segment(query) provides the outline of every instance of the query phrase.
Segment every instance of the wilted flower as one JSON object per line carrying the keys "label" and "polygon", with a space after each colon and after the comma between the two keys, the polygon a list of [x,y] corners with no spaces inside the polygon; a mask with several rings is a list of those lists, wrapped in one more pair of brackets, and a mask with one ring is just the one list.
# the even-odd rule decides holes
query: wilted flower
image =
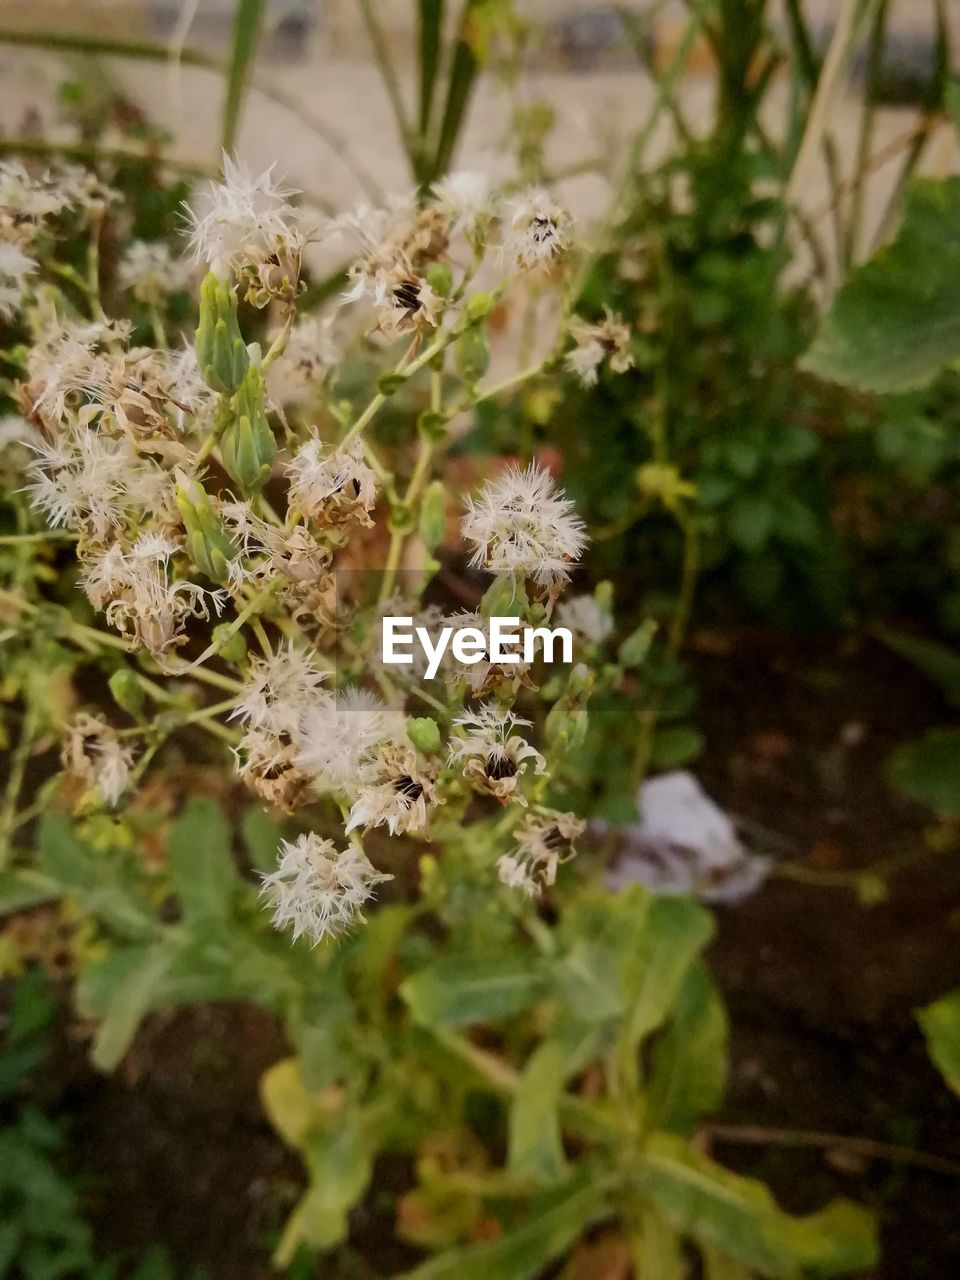
{"label": "wilted flower", "polygon": [[298,766],[312,776],[318,789],[345,793],[354,797],[362,787],[375,780],[378,768],[377,752],[386,744],[403,742],[405,735],[405,717],[400,709],[385,703],[364,689],[350,688],[327,695],[304,708],[299,727],[300,750],[297,759]]}
{"label": "wilted flower", "polygon": [[63,747],[62,762],[67,773],[89,788],[95,788],[106,805],[114,808],[128,786],[133,758],[133,751],[129,745],[121,742],[113,728],[100,718],[80,713],[71,724]]}
{"label": "wilted flower", "polygon": [[118,267],[118,279],[121,286],[131,292],[135,298],[147,305],[160,306],[168,296],[187,288],[193,270],[188,262],[174,255],[169,246],[164,241],[146,242],[137,240],[130,243],[123,252]]}
{"label": "wilted flower", "polygon": [[37,270],[37,263],[14,244],[0,243],[0,318],[9,319],[22,307],[30,276]]}
{"label": "wilted flower", "polygon": [[301,255],[306,241],[298,222],[297,212],[288,199],[292,192],[283,188],[274,180],[272,167],[256,177],[238,161],[223,155],[223,182],[209,184],[193,207],[187,206],[191,249],[195,260],[222,277],[232,273],[248,287],[247,297],[255,306],[263,306],[272,297],[292,300],[298,287]]}
{"label": "wilted flower", "polygon": [[363,852],[351,844],[339,852],[332,842],[313,833],[299,835],[295,842],[284,841],[281,846],[281,856],[277,870],[262,877],[261,895],[273,910],[273,922],[277,929],[292,925],[294,941],[304,934],[316,945],[326,936],[338,936],[362,918],[361,907],[372,895],[376,885],[393,877],[376,871]]}
{"label": "wilted flower", "polygon": [[592,644],[600,644],[613,632],[613,620],[608,613],[603,612],[592,595],[580,595],[559,601],[556,612],[556,623],[567,628],[575,635]]}
{"label": "wilted flower", "polygon": [[254,657],[243,695],[230,717],[239,719],[251,729],[265,731],[277,736],[286,734],[291,740],[297,732],[300,721],[307,707],[316,699],[327,674],[316,667],[310,654],[291,645],[263,657]]}
{"label": "wilted flower", "polygon": [[436,801],[435,782],[432,773],[420,767],[414,749],[390,742],[381,749],[375,762],[375,777],[362,786],[351,809],[346,829],[347,833],[358,827],[368,828],[386,825],[391,835],[422,831],[427,823],[427,806]]}
{"label": "wilted flower", "polygon": [[533,187],[509,202],[510,214],[508,231],[502,249],[517,270],[529,269],[551,261],[562,254],[569,246],[572,220],[568,212],[543,187]]}
{"label": "wilted flower", "polygon": [[330,449],[314,434],[297,452],[288,464],[287,471],[291,478],[289,496],[291,503],[307,516],[329,527],[356,520],[366,525],[371,525],[370,513],[376,501],[377,491],[376,475],[364,460],[362,444],[357,440],[346,450]]}
{"label": "wilted flower", "polygon": [[[448,763],[464,765],[464,774],[482,790],[491,793],[504,803],[515,793],[519,776],[531,767],[537,774],[545,771],[546,763],[541,754],[516,731],[523,727],[529,727],[530,721],[515,716],[511,711],[492,704],[485,704],[477,711],[454,720],[454,725],[465,731],[465,736],[451,741]],[[518,794],[514,797],[523,804],[523,797]]]}
{"label": "wilted flower", "polygon": [[432,193],[438,202],[448,211],[453,225],[463,231],[470,240],[476,239],[484,233],[496,210],[487,175],[479,171],[456,171],[433,183]]}
{"label": "wilted flower", "polygon": [[341,353],[333,335],[333,316],[322,317],[308,316],[297,323],[292,330],[283,354],[269,369],[267,383],[271,396],[278,404],[288,404],[307,400],[316,395],[328,381],[341,360]]}
{"label": "wilted flower", "polygon": [[634,365],[634,361],[629,349],[630,330],[620,316],[606,308],[604,320],[593,324],[577,319],[572,323],[570,331],[576,345],[564,358],[565,366],[577,376],[583,385],[587,387],[597,384],[599,366],[606,360],[611,371],[615,373],[623,373]]}
{"label": "wilted flower", "polygon": [[539,896],[544,887],[551,887],[555,882],[558,866],[575,855],[573,843],[585,828],[585,823],[572,814],[557,814],[550,818],[531,818],[521,830],[513,833],[519,844],[512,853],[501,856],[497,864],[501,882],[512,888],[518,888],[530,896]]}
{"label": "wilted flower", "polygon": [[579,558],[587,542],[582,522],[573,513],[573,503],[556,490],[553,477],[534,463],[524,470],[514,466],[486,484],[477,497],[468,499],[468,510],[461,523],[463,536],[476,546],[470,564],[498,572],[521,573],[552,594],[569,581],[569,566]]}
{"label": "wilted flower", "polygon": [[169,649],[184,643],[183,628],[189,616],[209,619],[211,608],[218,616],[224,604],[223,593],[216,591],[211,592],[190,581],[170,578],[169,563],[179,545],[159,533],[143,534],[127,551],[118,541],[89,561],[81,576],[81,585],[95,608],[105,609],[108,623],[136,640],[159,658]]}

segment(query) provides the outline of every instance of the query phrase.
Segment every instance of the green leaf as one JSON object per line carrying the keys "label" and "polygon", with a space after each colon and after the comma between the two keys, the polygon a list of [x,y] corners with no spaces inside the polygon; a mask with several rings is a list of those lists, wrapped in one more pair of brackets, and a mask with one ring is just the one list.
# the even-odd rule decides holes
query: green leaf
{"label": "green leaf", "polygon": [[702,1250],[702,1256],[705,1276],[705,1280],[751,1280],[750,1272],[741,1263],[727,1257],[715,1249],[707,1247]]}
{"label": "green leaf", "polygon": [[621,1036],[632,1047],[637,1047],[645,1037],[662,1025],[676,1002],[681,986],[691,966],[713,933],[712,918],[704,908],[689,899],[678,897],[654,897],[625,957],[622,972],[628,1015]]}
{"label": "green leaf", "polygon": [[0,917],[54,900],[59,896],[56,887],[33,878],[30,872],[6,871],[0,873]]}
{"label": "green leaf", "polygon": [[607,1216],[610,1185],[595,1175],[582,1177],[529,1208],[523,1225],[507,1230],[496,1240],[449,1251],[395,1280],[530,1280],[573,1245],[586,1229]]}
{"label": "green leaf", "polygon": [[910,635],[893,631],[883,627],[874,627],[872,632],[884,645],[905,659],[939,686],[951,701],[960,705],[960,654],[953,648]]}
{"label": "green leaf", "polygon": [[38,865],[41,872],[57,885],[61,892],[74,898],[85,911],[127,938],[141,938],[155,932],[156,922],[131,885],[126,884],[114,864],[105,856],[95,853],[76,837],[70,822],[63,814],[46,813],[41,821]]}
{"label": "green leaf", "polygon": [[776,507],[766,498],[747,495],[742,495],[733,501],[727,514],[727,525],[730,536],[735,544],[746,552],[754,553],[762,549],[771,533],[775,524],[777,513]]}
{"label": "green leaf", "polygon": [[908,196],[902,228],[894,241],[852,275],[837,294],[801,367],[824,378],[872,392],[902,391],[926,385],[944,365],[960,356],[960,238],[956,235],[960,219],[960,178],[952,177],[943,181],[923,180],[915,183]]}
{"label": "green leaf", "polygon": [[688,764],[700,754],[704,746],[704,736],[696,727],[688,725],[667,726],[657,730],[652,743],[650,759],[651,767],[657,770],[676,769]]}
{"label": "green leaf", "polygon": [[559,1104],[566,1076],[567,1052],[565,1045],[557,1040],[548,1038],[534,1051],[521,1074],[519,1089],[511,1105],[509,1116],[509,1166],[512,1171],[529,1175],[541,1182],[558,1181],[564,1174],[567,1167],[563,1148],[559,1118]]}
{"label": "green leaf", "polygon": [[237,0],[233,29],[230,61],[224,103],[221,137],[221,148],[227,154],[232,154],[235,147],[241,109],[246,91],[259,38],[264,8],[264,0]]}
{"label": "green leaf", "polygon": [[703,1247],[713,1248],[767,1277],[794,1280],[802,1271],[828,1277],[870,1268],[877,1259],[876,1229],[868,1212],[846,1201],[835,1201],[820,1212],[798,1219],[781,1211],[763,1184],[725,1170],[676,1135],[660,1134],[652,1136],[641,1158],[638,1172],[640,1187],[676,1228]]}
{"label": "green leaf", "polygon": [[916,1015],[924,1034],[930,1056],[953,1092],[960,1095],[960,988],[917,1011]]}
{"label": "green leaf", "polygon": [[648,1117],[652,1127],[674,1131],[688,1136],[692,1134],[700,1117],[717,1109],[723,1098],[727,1078],[728,1022],[723,1005],[704,968],[697,965],[686,974],[673,1014],[654,1050],[648,1093]]}
{"label": "green leaf", "polygon": [[449,72],[447,94],[432,171],[423,178],[432,180],[441,176],[449,169],[462,128],[467,107],[471,98],[479,69],[479,62],[474,48],[469,38],[474,11],[481,7],[485,0],[465,0],[460,23],[460,31],[454,50]]}
{"label": "green leaf", "polygon": [[185,921],[192,927],[200,927],[211,922],[228,920],[232,911],[233,899],[240,882],[231,852],[231,833],[225,818],[216,802],[208,798],[193,798],[171,828],[168,845],[168,858],[171,875],[182,908]]}
{"label": "green leaf", "polygon": [[252,805],[244,812],[241,822],[241,832],[245,848],[252,864],[259,871],[269,873],[276,870],[281,839],[281,831],[277,822],[259,805]]}
{"label": "green leaf", "polygon": [[908,798],[927,805],[944,816],[960,815],[960,730],[947,728],[929,731],[919,742],[905,745],[894,752],[887,764],[887,775],[892,786]]}
{"label": "green leaf", "polygon": [[416,1021],[431,1027],[448,1027],[495,1020],[517,1013],[542,999],[546,992],[545,974],[529,958],[518,955],[504,958],[472,956],[444,959],[408,978],[400,987],[400,992]]}
{"label": "green leaf", "polygon": [[91,1053],[93,1063],[100,1071],[111,1072],[126,1054],[143,1019],[149,1011],[161,1002],[164,983],[176,957],[175,951],[163,942],[153,946],[129,947],[111,952],[105,960],[83,975],[77,994],[78,1006],[82,1015],[95,1017],[99,1022]]}
{"label": "green leaf", "polygon": [[444,5],[444,0],[418,0],[420,97],[419,128],[420,142],[423,147],[429,132],[434,94],[439,64],[440,44]]}

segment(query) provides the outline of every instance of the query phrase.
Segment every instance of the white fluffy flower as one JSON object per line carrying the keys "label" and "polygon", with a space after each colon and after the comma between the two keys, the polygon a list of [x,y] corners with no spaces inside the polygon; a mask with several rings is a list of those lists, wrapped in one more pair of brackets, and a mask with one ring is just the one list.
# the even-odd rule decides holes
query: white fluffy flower
{"label": "white fluffy flower", "polygon": [[32,504],[42,512],[50,525],[87,533],[100,540],[122,525],[128,509],[138,509],[145,513],[158,513],[168,508],[171,492],[169,478],[161,468],[138,452],[128,439],[104,437],[93,431],[84,430],[64,436],[56,442],[30,445],[35,456],[28,467],[31,482],[25,487]]}
{"label": "white fluffy flower", "polygon": [[342,354],[333,333],[334,317],[306,316],[293,327],[284,352],[269,369],[267,377],[268,389],[273,400],[282,405],[306,401],[314,397],[332,377],[341,360]]}
{"label": "white fluffy flower", "polygon": [[508,229],[503,246],[503,251],[517,270],[530,269],[547,262],[562,254],[569,246],[572,220],[568,212],[559,205],[548,191],[541,187],[532,187],[509,202],[510,216]]}
{"label": "white fluffy flower", "polygon": [[15,245],[0,242],[0,318],[10,319],[22,306],[28,285],[29,278],[37,269],[37,263]]}
{"label": "white fluffy flower", "polygon": [[584,830],[585,823],[574,815],[561,813],[546,819],[531,818],[521,830],[514,833],[518,843],[516,849],[497,860],[500,881],[509,887],[519,889],[531,897],[539,896],[543,889],[554,885],[559,865],[576,855],[573,843]]}
{"label": "white fluffy flower", "polygon": [[405,734],[405,718],[399,709],[384,703],[366,690],[351,688],[325,696],[304,709],[300,722],[298,766],[313,777],[318,789],[354,795],[377,775],[377,751],[386,743],[403,741]]}
{"label": "white fluffy flower", "polygon": [[376,885],[393,877],[376,871],[363,853],[351,844],[339,852],[331,841],[308,832],[299,836],[295,842],[283,841],[281,848],[281,857],[276,871],[262,876],[261,895],[273,910],[273,923],[277,929],[292,926],[294,940],[305,934],[315,946],[326,936],[337,936],[362,919],[361,908],[372,896]]}
{"label": "white fluffy flower", "polygon": [[566,627],[575,635],[592,644],[600,644],[613,632],[613,619],[601,610],[593,596],[584,594],[560,601],[556,611],[556,620],[559,625]]}
{"label": "white fluffy flower", "polygon": [[571,325],[571,333],[576,345],[564,358],[564,365],[576,375],[585,387],[596,385],[600,365],[606,361],[610,370],[615,373],[623,373],[635,364],[629,349],[630,330],[620,316],[605,307],[605,315],[603,320],[593,324],[577,319]]}
{"label": "white fluffy flower", "polygon": [[455,720],[453,725],[464,731],[464,735],[451,741],[447,764],[463,764],[465,776],[481,789],[495,795],[503,804],[515,792],[519,776],[530,768],[540,775],[546,770],[546,762],[539,752],[519,734],[519,729],[530,726],[530,721],[518,717],[511,711],[488,702],[476,711]]}
{"label": "white fluffy flower", "polygon": [[290,480],[289,501],[307,516],[327,525],[337,525],[355,519],[368,526],[371,522],[369,514],[376,502],[377,492],[376,475],[364,460],[362,444],[357,440],[346,450],[330,449],[314,434],[297,452],[288,463],[287,470]]}
{"label": "white fluffy flower", "polygon": [[306,240],[298,224],[298,215],[288,198],[292,193],[275,182],[272,167],[256,177],[236,159],[223,155],[223,182],[210,182],[192,207],[187,206],[191,249],[195,259],[220,275],[254,273],[274,267],[299,269],[299,259]]}
{"label": "white fluffy flower", "polygon": [[135,298],[148,305],[160,305],[167,297],[188,287],[192,273],[191,264],[173,254],[169,246],[164,241],[148,242],[137,240],[130,243],[123,252],[118,267],[118,279],[121,286],[132,293]]}
{"label": "white fluffy flower", "polygon": [[496,211],[496,206],[491,194],[489,178],[482,171],[455,171],[433,184],[432,193],[435,198],[449,213],[454,223],[471,239],[479,235],[486,227]]}
{"label": "white fluffy flower", "polygon": [[239,719],[251,729],[266,731],[278,737],[284,735],[291,739],[296,735],[303,713],[317,698],[325,673],[317,669],[309,653],[291,645],[267,656],[254,658],[243,695],[230,717]]}
{"label": "white fluffy flower", "polygon": [[468,500],[468,508],[461,525],[463,535],[475,548],[470,564],[496,572],[521,573],[543,588],[553,593],[569,580],[569,566],[578,560],[587,542],[583,524],[573,513],[573,503],[556,490],[553,477],[534,463],[524,470],[514,466],[486,484],[477,497]]}

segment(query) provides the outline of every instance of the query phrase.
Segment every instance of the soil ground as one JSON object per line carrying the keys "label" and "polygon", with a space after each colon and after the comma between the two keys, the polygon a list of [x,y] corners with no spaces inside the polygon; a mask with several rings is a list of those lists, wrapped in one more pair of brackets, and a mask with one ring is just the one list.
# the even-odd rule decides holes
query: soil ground
{"label": "soil ground", "polygon": [[[713,1150],[726,1164],[767,1180],[784,1206],[805,1213],[839,1193],[872,1205],[880,1214],[885,1257],[870,1280],[944,1280],[960,1273],[960,1222],[956,1215],[958,1178],[886,1159],[870,1159],[838,1140],[817,1149],[798,1148],[783,1127],[873,1139],[960,1162],[958,1106],[928,1062],[912,1010],[960,981],[960,856],[948,853],[923,858],[891,880],[887,901],[863,907],[853,892],[776,875],[750,900],[718,911],[718,933],[710,959],[728,1002],[732,1021],[732,1075],[728,1100],[718,1122],[741,1129],[736,1139],[711,1137]],[[258,1280],[269,1275],[267,1242],[297,1197],[299,1164],[273,1136],[257,1100],[260,1072],[286,1052],[278,1026],[252,1008],[222,1004],[174,1012],[150,1021],[115,1078],[98,1077],[86,1065],[83,1044],[58,1055],[57,1078],[48,1084],[70,1121],[70,1148],[87,1188],[86,1202],[104,1252],[136,1255],[159,1240],[182,1265],[199,1265],[218,1280]],[[774,633],[738,633],[722,655],[693,657],[709,751],[697,770],[709,792],[792,864],[821,874],[859,868],[922,848],[929,815],[897,799],[883,783],[882,762],[894,746],[950,715],[933,690],[896,658],[869,642],[796,643]],[[355,1215],[352,1245],[324,1277],[374,1277],[402,1270],[416,1256],[391,1244],[391,1188],[403,1171],[381,1167],[373,1196]]]}

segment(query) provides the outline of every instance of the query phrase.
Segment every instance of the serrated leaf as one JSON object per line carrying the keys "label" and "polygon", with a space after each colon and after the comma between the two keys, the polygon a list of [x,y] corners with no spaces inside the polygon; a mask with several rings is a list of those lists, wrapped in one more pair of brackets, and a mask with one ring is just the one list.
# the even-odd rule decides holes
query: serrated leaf
{"label": "serrated leaf", "polygon": [[670,1020],[655,1047],[649,1082],[647,1111],[652,1127],[691,1135],[700,1117],[717,1109],[723,1098],[727,1076],[728,1022],[723,1005],[705,970],[699,965],[687,972]]}
{"label": "serrated leaf", "polygon": [[960,730],[949,728],[932,730],[916,743],[908,744],[895,751],[887,763],[887,775],[892,786],[908,798],[927,805],[943,816],[955,816],[960,814]]}
{"label": "serrated leaf", "polygon": [[801,367],[823,378],[868,391],[883,393],[908,390],[926,385],[940,369],[960,355],[960,242],[955,231],[960,222],[960,179],[952,177],[943,181],[927,180],[915,182],[908,196],[902,227],[894,241],[853,274],[837,294]]}
{"label": "serrated leaf", "polygon": [[573,1245],[587,1228],[605,1217],[608,1211],[609,1184],[595,1176],[579,1178],[549,1198],[530,1206],[523,1225],[507,1230],[497,1239],[449,1251],[395,1280],[530,1280]]}
{"label": "serrated leaf", "polygon": [[228,919],[232,911],[233,900],[239,881],[231,852],[231,833],[225,818],[216,802],[208,798],[193,798],[171,828],[168,844],[168,859],[172,879],[187,923],[194,927]]}
{"label": "serrated leaf", "polygon": [[960,988],[917,1011],[916,1016],[924,1034],[930,1056],[953,1092],[960,1095]]}
{"label": "serrated leaf", "polygon": [[871,1267],[878,1257],[874,1221],[866,1211],[846,1201],[835,1201],[819,1212],[805,1217],[791,1217],[778,1207],[764,1184],[725,1170],[676,1135],[654,1134],[640,1159],[638,1174],[640,1188],[677,1229],[704,1247],[713,1248],[767,1277],[793,1280],[805,1270],[821,1276],[834,1276]]}
{"label": "serrated leaf", "polygon": [[527,957],[520,956],[504,958],[472,956],[442,960],[407,979],[400,987],[400,992],[416,1021],[428,1026],[449,1027],[496,1020],[517,1013],[542,999],[547,989],[545,974]]}

